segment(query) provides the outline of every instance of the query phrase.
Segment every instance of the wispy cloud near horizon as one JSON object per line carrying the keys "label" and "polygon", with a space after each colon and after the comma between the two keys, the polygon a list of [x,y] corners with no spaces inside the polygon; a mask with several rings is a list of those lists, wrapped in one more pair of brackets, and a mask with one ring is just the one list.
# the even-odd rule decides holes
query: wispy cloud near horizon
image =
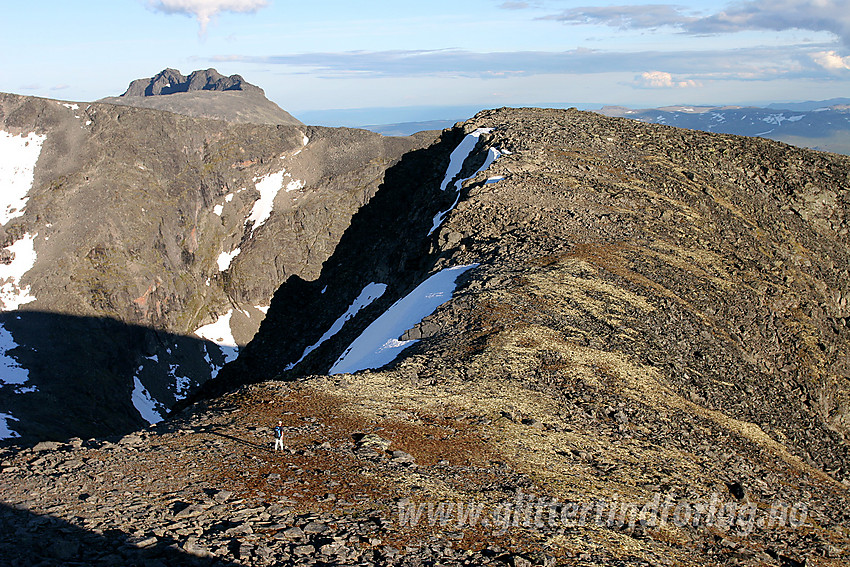
{"label": "wispy cloud near horizon", "polygon": [[571,8],[560,13],[540,17],[539,20],[554,20],[569,24],[600,24],[623,29],[653,29],[668,26],[681,28],[697,20],[697,16],[688,16],[679,6],[664,4],[646,4],[644,5],[634,5],[588,6]]}
{"label": "wispy cloud near horizon", "polygon": [[479,52],[457,49],[422,50],[360,51],[292,54],[268,56],[223,55],[210,58],[211,62],[232,62],[286,66],[335,78],[371,78],[432,76],[437,77],[468,77],[480,79],[498,79],[503,77],[561,74],[589,74],[627,72],[639,74],[661,72],[678,77],[671,86],[696,86],[700,81],[733,79],[748,80],[811,77],[823,77],[826,73],[819,54],[828,53],[828,46],[819,45],[800,46],[762,47],[704,51],[643,51],[629,52],[594,50],[583,48],[559,52],[547,51]]}
{"label": "wispy cloud near horizon", "polygon": [[539,5],[539,2],[513,1],[504,1],[499,7],[500,9],[513,10],[520,10],[527,9]]}

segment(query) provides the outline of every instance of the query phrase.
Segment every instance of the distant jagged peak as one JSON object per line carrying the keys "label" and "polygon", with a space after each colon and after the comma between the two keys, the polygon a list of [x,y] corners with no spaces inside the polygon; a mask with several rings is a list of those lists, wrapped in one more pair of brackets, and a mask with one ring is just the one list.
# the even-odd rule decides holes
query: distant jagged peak
{"label": "distant jagged peak", "polygon": [[214,68],[193,71],[188,77],[183,75],[179,70],[167,68],[151,78],[138,79],[131,82],[126,92],[121,95],[122,97],[167,95],[171,94],[194,91],[240,91],[264,94],[262,89],[245,81],[240,75],[223,76]]}

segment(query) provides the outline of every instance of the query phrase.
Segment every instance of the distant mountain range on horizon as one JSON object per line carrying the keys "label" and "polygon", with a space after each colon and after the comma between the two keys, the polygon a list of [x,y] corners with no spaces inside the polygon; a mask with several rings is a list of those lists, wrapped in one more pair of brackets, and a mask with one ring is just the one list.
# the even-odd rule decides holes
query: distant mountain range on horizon
{"label": "distant mountain range on horizon", "polygon": [[[622,106],[604,106],[599,109],[584,108],[607,116],[627,118],[695,130],[773,139],[801,147],[850,155],[850,98],[836,98],[823,101],[809,101],[797,103],[773,103],[763,107],[730,105],[714,106],[679,105],[644,109],[638,109]],[[449,128],[464,117],[452,119],[420,121],[373,125],[364,125],[360,127],[388,136],[405,136],[421,130]],[[567,105],[549,105],[555,107],[563,107]]]}
{"label": "distant mountain range on horizon", "polygon": [[716,107],[676,106],[637,110],[620,107],[605,106],[599,111],[602,115],[635,119],[639,121],[710,132],[767,138],[806,148],[845,154],[850,153],[850,99],[834,99],[827,101],[816,101],[793,104],[773,104],[763,108],[755,107],[728,106]]}
{"label": "distant mountain range on horizon", "polygon": [[[124,106],[162,110],[196,118],[210,118],[234,123],[280,125],[310,125],[358,128],[389,136],[408,136],[418,132],[447,129],[485,109],[487,105],[474,105],[336,109],[304,111],[297,118],[266,97],[263,89],[248,82],[240,75],[224,76],[214,69],[196,70],[186,76],[176,69],[167,68],[152,77],[133,80],[122,95],[103,98],[97,101]],[[563,109],[573,107],[606,115],[702,131],[767,138],[801,147],[850,155],[850,98],[833,98],[828,100],[772,103],[761,106],[727,105],[678,105],[647,108],[613,105],[598,106],[591,103],[545,103],[529,105],[507,105],[507,107],[533,107]]]}

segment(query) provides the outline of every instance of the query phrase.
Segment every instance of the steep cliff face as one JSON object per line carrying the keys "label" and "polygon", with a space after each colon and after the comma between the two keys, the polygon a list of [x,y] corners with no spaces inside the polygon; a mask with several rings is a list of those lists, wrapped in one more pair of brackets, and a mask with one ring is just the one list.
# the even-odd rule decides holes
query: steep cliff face
{"label": "steep cliff face", "polygon": [[[202,388],[207,398],[162,423],[116,442],[92,440],[3,453],[4,500],[15,506],[0,511],[8,557],[51,557],[45,542],[79,536],[92,545],[58,548],[66,560],[98,560],[118,550],[125,562],[152,560],[217,564],[516,565],[844,565],[850,555],[848,417],[849,158],[803,150],[775,142],[693,132],[574,111],[503,109],[481,113],[389,166],[370,201],[355,214],[319,273],[290,276],[276,293],[262,327],[238,359]],[[281,421],[286,450],[272,452],[271,427]],[[139,468],[156,470],[142,479],[127,472]],[[43,473],[68,471],[61,484]],[[130,514],[117,513],[131,496]],[[49,513],[66,522],[37,520]]]}
{"label": "steep cliff face", "polygon": [[199,396],[220,394],[237,385],[282,373],[293,376],[327,372],[341,352],[369,322],[421,282],[433,267],[436,258],[428,253],[434,216],[452,205],[456,194],[439,190],[451,153],[463,137],[461,131],[448,131],[431,146],[408,153],[387,170],[375,195],[354,215],[334,251],[319,271],[311,275],[293,274],[276,292],[262,334],[246,346],[239,359]]}
{"label": "steep cliff face", "polygon": [[[6,269],[2,273],[5,328],[11,335],[4,347],[9,367],[23,367],[0,388],[0,413],[13,416],[6,423],[24,439],[103,434],[139,426],[142,417],[158,420],[173,403],[215,373],[254,334],[276,288],[293,273],[310,279],[332,251],[354,212],[374,194],[386,168],[426,139],[391,139],[367,132],[296,126],[256,126],[197,119],[157,111],[102,104],[77,104],[3,94],[0,100],[0,127],[10,163],[4,165],[4,186],[20,192],[20,199],[6,203],[2,231]],[[79,389],[98,392],[110,402],[95,402]],[[32,333],[32,328],[51,329],[49,333]],[[59,413],[60,402],[70,409]]]}

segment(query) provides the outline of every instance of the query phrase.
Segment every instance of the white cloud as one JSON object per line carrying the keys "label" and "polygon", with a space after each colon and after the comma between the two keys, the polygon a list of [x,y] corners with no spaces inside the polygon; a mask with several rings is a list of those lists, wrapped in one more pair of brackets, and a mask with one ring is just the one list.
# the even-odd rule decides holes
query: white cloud
{"label": "white cloud", "polygon": [[850,56],[843,57],[834,51],[824,51],[811,54],[812,59],[820,66],[828,70],[850,70]]}
{"label": "white cloud", "polygon": [[643,72],[636,80],[636,85],[642,88],[684,88],[701,86],[701,84],[692,80],[676,80],[670,73],[658,71]]}
{"label": "white cloud", "polygon": [[245,13],[252,13],[268,5],[268,0],[149,0],[148,4],[155,10],[169,14],[181,14],[193,16],[198,20],[201,34],[205,33],[207,26],[216,15],[222,12]]}

